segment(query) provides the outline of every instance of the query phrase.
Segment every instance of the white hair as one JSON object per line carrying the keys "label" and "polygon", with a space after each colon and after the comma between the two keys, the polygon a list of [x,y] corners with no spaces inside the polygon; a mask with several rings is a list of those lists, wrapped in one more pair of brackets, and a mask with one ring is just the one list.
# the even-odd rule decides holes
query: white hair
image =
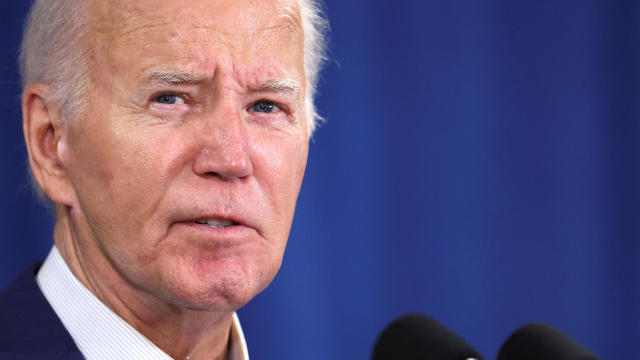
{"label": "white hair", "polygon": [[299,4],[302,22],[304,37],[304,56],[305,72],[307,80],[307,91],[306,95],[307,111],[307,118],[309,122],[309,130],[312,135],[321,118],[316,111],[314,102],[320,71],[326,58],[326,45],[327,47],[326,33],[328,29],[328,22],[318,0],[299,0]]}
{"label": "white hair", "polygon": [[86,34],[87,0],[36,0],[32,7],[28,16],[20,51],[19,63],[23,88],[32,83],[41,83],[48,84],[53,91],[45,100],[49,103],[60,103],[62,110],[63,118],[72,117],[78,114],[81,110],[82,99],[89,82],[89,72],[85,56],[87,51],[85,39]]}
{"label": "white hair", "polygon": [[[87,48],[87,25],[89,0],[35,0],[28,17],[22,42],[19,61],[23,88],[32,83],[45,83],[52,87],[52,93],[46,101],[50,103],[60,103],[63,119],[74,118],[83,111],[83,98],[89,85],[89,70]],[[298,0],[304,36],[304,60],[307,88],[305,96],[310,133],[313,133],[320,118],[315,110],[314,101],[319,72],[325,59],[326,35],[328,24],[318,0]]]}

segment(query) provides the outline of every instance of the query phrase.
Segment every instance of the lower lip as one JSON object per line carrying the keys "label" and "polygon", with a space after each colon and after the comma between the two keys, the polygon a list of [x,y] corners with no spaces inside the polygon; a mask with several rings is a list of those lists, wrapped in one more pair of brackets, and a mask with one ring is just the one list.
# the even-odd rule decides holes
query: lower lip
{"label": "lower lip", "polygon": [[185,225],[190,228],[197,231],[197,232],[220,238],[234,238],[243,237],[255,232],[255,230],[247,226],[239,224],[237,225],[226,227],[211,227],[207,225],[194,222],[183,222],[177,224]]}

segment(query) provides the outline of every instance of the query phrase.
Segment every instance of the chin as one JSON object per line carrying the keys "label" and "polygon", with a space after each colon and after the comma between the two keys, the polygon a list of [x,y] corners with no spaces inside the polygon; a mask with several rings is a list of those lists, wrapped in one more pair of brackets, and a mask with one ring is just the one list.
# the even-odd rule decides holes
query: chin
{"label": "chin", "polygon": [[178,281],[171,286],[172,292],[179,305],[192,309],[212,311],[232,312],[243,306],[266,288],[273,279],[278,270],[280,265],[269,271],[260,271],[261,267],[255,264],[225,260],[220,260],[210,264],[200,264],[189,270],[185,269],[184,274],[173,279]]}

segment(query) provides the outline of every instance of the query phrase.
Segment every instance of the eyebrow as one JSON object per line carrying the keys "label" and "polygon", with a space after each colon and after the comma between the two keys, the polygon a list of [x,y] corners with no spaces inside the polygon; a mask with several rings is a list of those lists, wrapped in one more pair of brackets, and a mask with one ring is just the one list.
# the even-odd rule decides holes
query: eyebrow
{"label": "eyebrow", "polygon": [[193,84],[203,82],[208,78],[205,75],[193,72],[174,70],[158,69],[154,69],[143,75],[141,83],[144,84],[152,84],[158,82],[168,83],[173,85],[188,84]]}
{"label": "eyebrow", "polygon": [[287,92],[297,94],[299,90],[299,84],[297,80],[291,79],[283,79],[279,80],[274,80],[268,81],[259,85],[255,90],[262,91]]}
{"label": "eyebrow", "polygon": [[[150,85],[158,82],[167,83],[173,85],[185,85],[201,83],[207,81],[208,77],[201,73],[177,70],[169,69],[155,69],[145,73],[142,77],[141,85]],[[269,80],[250,89],[254,91],[281,92],[298,95],[300,86],[298,81],[290,78],[283,78],[285,79]]]}

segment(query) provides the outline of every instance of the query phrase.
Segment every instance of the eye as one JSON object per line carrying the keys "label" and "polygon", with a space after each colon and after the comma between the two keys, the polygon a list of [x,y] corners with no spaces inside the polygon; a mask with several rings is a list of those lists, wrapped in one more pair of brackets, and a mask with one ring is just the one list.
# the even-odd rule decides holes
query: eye
{"label": "eye", "polygon": [[272,113],[278,110],[278,108],[276,104],[270,101],[265,100],[261,100],[253,104],[249,110],[250,112],[271,113]]}
{"label": "eye", "polygon": [[163,94],[153,99],[157,103],[169,105],[175,105],[184,104],[184,99],[178,95],[174,94]]}

